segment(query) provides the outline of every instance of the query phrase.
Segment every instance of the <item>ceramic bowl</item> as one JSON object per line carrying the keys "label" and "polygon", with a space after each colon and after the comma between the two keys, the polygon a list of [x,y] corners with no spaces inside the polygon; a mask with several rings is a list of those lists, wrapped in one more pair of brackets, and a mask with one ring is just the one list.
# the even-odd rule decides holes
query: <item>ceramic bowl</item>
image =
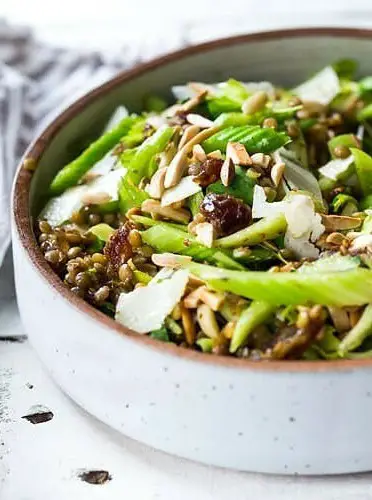
{"label": "ceramic bowl", "polygon": [[140,110],[142,96],[149,92],[167,95],[171,85],[188,81],[221,81],[231,76],[245,80],[269,80],[289,86],[301,81],[320,68],[341,57],[359,59],[361,74],[372,74],[372,31],[337,29],[307,29],[264,33],[225,39],[189,48],[142,65],[120,75],[76,102],[53,122],[30,148],[26,155],[36,160],[37,168],[34,175],[20,166],[16,176],[13,195],[13,243],[18,302],[23,324],[32,344],[52,376],[66,393],[86,410],[123,434],[167,452],[208,464],[243,470],[287,474],[328,474],[372,470],[372,360],[354,361],[319,361],[254,362],[204,354],[167,344],[127,330],[72,294],[49,268],[37,246],[31,225],[44,202],[47,186],[57,171],[72,158],[80,143],[95,137],[118,103],[124,103],[131,111]]}

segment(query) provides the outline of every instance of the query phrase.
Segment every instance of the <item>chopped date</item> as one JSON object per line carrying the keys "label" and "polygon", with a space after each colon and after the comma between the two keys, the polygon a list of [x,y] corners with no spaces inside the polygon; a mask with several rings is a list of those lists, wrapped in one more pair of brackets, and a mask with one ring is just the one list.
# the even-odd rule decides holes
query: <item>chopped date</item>
{"label": "chopped date", "polygon": [[235,232],[249,225],[251,221],[251,208],[241,201],[230,195],[220,195],[213,193],[209,193],[204,199],[200,206],[200,210],[205,219],[213,225],[218,236],[224,236]]}
{"label": "chopped date", "polygon": [[195,164],[190,166],[189,170],[189,174],[194,176],[193,180],[198,184],[203,187],[205,187],[219,180],[220,176],[221,169],[223,164],[223,160],[215,158],[208,158],[199,165]]}
{"label": "chopped date", "polygon": [[120,266],[126,262],[132,257],[133,253],[132,247],[129,241],[129,233],[133,227],[130,222],[127,222],[115,231],[107,242],[104,248],[104,253],[109,260],[112,267],[116,270],[118,270]]}

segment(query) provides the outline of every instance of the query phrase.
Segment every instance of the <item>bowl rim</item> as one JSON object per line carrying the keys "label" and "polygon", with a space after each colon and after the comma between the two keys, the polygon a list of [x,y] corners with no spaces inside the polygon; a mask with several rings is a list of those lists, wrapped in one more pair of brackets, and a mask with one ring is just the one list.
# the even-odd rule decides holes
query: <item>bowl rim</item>
{"label": "bowl rim", "polygon": [[161,56],[122,72],[77,100],[55,118],[49,126],[34,140],[25,153],[18,167],[13,184],[12,201],[14,223],[21,245],[30,258],[31,263],[44,280],[66,300],[79,311],[90,316],[90,318],[144,347],[153,349],[163,354],[177,357],[189,362],[199,362],[218,367],[257,371],[306,372],[341,371],[364,367],[372,368],[372,359],[344,360],[321,360],[317,361],[299,360],[255,361],[232,357],[207,354],[160,341],[149,336],[139,334],[121,325],[77,296],[67,288],[46,262],[35,238],[32,219],[29,209],[29,192],[33,173],[23,167],[24,160],[30,158],[37,162],[50,142],[61,129],[83,109],[97,98],[134,78],[175,61],[196,54],[200,54],[218,48],[230,47],[239,44],[287,38],[325,36],[339,38],[348,38],[372,40],[372,30],[355,28],[315,27],[273,30],[222,38],[187,47]]}

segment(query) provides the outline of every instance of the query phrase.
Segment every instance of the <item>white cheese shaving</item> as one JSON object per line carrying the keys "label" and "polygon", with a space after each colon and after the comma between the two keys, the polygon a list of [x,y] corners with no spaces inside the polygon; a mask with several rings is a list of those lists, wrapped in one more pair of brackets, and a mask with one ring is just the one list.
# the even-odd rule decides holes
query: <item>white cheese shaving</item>
{"label": "white cheese shaving", "polygon": [[360,234],[362,235],[356,237],[352,242],[349,248],[350,252],[357,251],[361,251],[372,248],[372,235],[370,234]]}
{"label": "white cheese shaving", "polygon": [[122,293],[119,298],[116,309],[115,319],[124,326],[142,334],[161,328],[165,319],[180,300],[184,292],[187,285],[189,272],[185,270],[179,270],[174,272],[170,278],[161,281],[149,286],[138,288],[129,293]]}
{"label": "white cheese shaving", "polygon": [[166,190],[162,196],[161,205],[166,206],[171,205],[171,204],[185,199],[200,191],[201,191],[201,187],[193,181],[193,176],[188,176],[183,178],[182,178],[180,182],[175,186]]}
{"label": "white cheese shaving", "polygon": [[337,95],[340,91],[340,85],[338,76],[332,67],[328,66],[318,73],[313,77],[294,89],[293,88],[293,93],[299,97],[303,101],[308,101],[317,102],[323,105],[328,105]]}
{"label": "white cheese shaving", "polygon": [[110,197],[110,201],[114,201],[118,200],[118,194],[119,182],[127,170],[123,168],[111,171],[106,175],[98,177],[89,183],[71,188],[67,190],[59,196],[50,199],[40,215],[40,217],[47,220],[52,227],[57,226],[70,219],[73,213],[79,210],[83,205],[83,199],[88,196],[93,196],[98,193],[105,193]]}
{"label": "white cheese shaving", "polygon": [[337,180],[342,173],[346,172],[349,167],[353,163],[354,159],[353,154],[344,159],[335,159],[331,160],[317,171],[328,178],[333,180]]}
{"label": "white cheese shaving", "polygon": [[252,212],[253,218],[270,217],[283,212],[287,222],[287,229],[285,237],[285,246],[294,252],[297,257],[309,257],[314,258],[319,255],[319,251],[313,244],[323,233],[325,228],[321,221],[321,216],[315,212],[314,203],[310,197],[303,194],[293,194],[283,201],[270,203],[266,202],[266,197],[264,189],[260,186],[256,185],[254,189]]}

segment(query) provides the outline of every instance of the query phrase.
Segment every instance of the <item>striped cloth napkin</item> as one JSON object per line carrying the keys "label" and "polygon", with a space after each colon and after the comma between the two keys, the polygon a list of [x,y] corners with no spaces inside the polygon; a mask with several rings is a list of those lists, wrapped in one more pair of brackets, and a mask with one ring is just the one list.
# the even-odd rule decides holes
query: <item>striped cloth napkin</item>
{"label": "striped cloth napkin", "polygon": [[99,52],[56,48],[38,42],[28,29],[10,26],[0,19],[0,266],[2,265],[5,254],[10,242],[10,192],[15,169],[21,156],[34,137],[55,117],[65,108],[79,97],[107,80],[120,71],[146,59],[149,59],[167,50],[171,50],[186,42],[180,33],[179,40],[172,39],[168,44],[166,40],[149,45],[131,44],[122,48],[117,53],[103,54]]}

